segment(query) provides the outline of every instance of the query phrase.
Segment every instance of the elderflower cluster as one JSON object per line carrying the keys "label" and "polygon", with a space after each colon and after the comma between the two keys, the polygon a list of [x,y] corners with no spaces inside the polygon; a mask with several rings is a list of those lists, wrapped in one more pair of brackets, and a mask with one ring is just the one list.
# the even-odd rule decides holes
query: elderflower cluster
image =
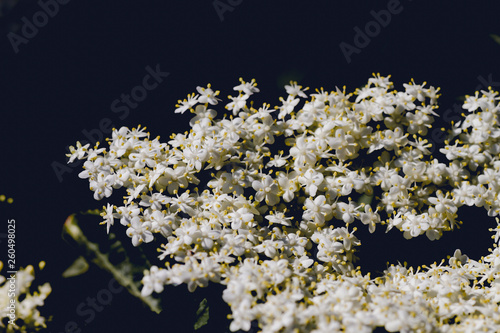
{"label": "elderflower cluster", "polygon": [[[481,97],[477,91],[474,97],[467,96],[463,108],[469,112],[463,121],[456,123],[450,132],[446,147],[439,150],[455,165],[449,178],[454,182],[455,188],[452,193],[453,204],[458,207],[462,205],[484,207],[487,211],[489,216],[497,216],[500,212],[500,201],[498,197],[500,190],[500,140],[499,115],[500,107],[497,101],[499,100],[498,93],[491,90],[483,91]],[[449,201],[443,201],[442,204],[446,205]]]}
{"label": "elderflower cluster", "polygon": [[167,268],[152,267],[143,278],[143,295],[162,292],[166,284],[186,284],[191,292],[214,282],[227,286],[222,297],[231,307],[231,330],[249,330],[252,322],[256,320],[263,332],[293,331],[310,332],[369,332],[379,325],[389,331],[460,331],[500,329],[500,256],[498,242],[500,227],[496,227],[494,250],[476,262],[456,251],[447,266],[443,262],[415,270],[398,265],[389,267],[382,277],[372,279],[354,266],[356,249],[362,244],[354,234],[358,225],[374,232],[378,225],[400,230],[406,239],[424,235],[434,241],[459,223],[457,209],[463,205],[486,207],[490,216],[498,215],[499,166],[498,93],[490,91],[468,98],[464,106],[472,114],[452,129],[443,151],[451,162],[442,164],[430,154],[430,144],[425,137],[436,116],[438,89],[411,82],[404,85],[404,91],[395,91],[389,77],[373,76],[365,86],[351,93],[339,89],[329,92],[320,89],[310,94],[294,81],[285,87],[288,97],[279,99],[281,104],[273,108],[268,104],[255,108],[249,97],[259,92],[255,81],[240,80],[222,118],[217,118],[218,91],[200,87],[177,105],[176,113],[193,112],[189,132],[172,135],[167,143],[154,139],[142,127],[114,129],[107,148],[79,144],[70,148],[69,161],[86,160],[80,178],[88,179],[96,200],[107,198],[120,189],[125,195],[122,205],[107,204],[101,216],[108,230],[119,220],[134,246],[155,241],[161,246],[160,258]]}
{"label": "elderflower cluster", "polygon": [[[30,265],[25,268],[21,269],[14,274],[10,273],[6,276],[0,274],[0,326],[3,332],[32,332],[46,327],[46,318],[42,316],[37,308],[43,306],[46,298],[51,292],[51,287],[49,283],[45,283],[38,287],[38,291],[30,292],[30,288],[35,278],[33,266]],[[0,271],[3,268],[3,264],[0,260]],[[45,263],[41,262],[40,266],[42,269]]]}

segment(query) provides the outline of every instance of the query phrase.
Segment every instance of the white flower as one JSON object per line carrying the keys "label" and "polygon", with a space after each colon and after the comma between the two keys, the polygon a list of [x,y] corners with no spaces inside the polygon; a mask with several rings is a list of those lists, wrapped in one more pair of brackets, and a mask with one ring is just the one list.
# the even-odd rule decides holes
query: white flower
{"label": "white flower", "polygon": [[229,214],[228,213],[228,217],[231,222],[231,228],[235,230],[241,229],[241,228],[245,227],[245,228],[254,226],[253,225],[249,223],[253,220],[254,216],[246,207],[243,207]]}
{"label": "white flower", "polygon": [[225,138],[229,139],[233,143],[237,142],[240,138],[246,136],[246,130],[244,126],[244,121],[240,117],[232,119],[224,119],[220,121],[219,125],[221,126],[221,130],[220,135]]}
{"label": "white flower", "polygon": [[190,245],[198,242],[202,235],[200,228],[200,226],[194,223],[190,220],[183,220],[182,224],[175,231],[176,236],[186,245]]}
{"label": "white flower", "polygon": [[193,92],[193,94],[186,96],[189,98],[182,100],[184,101],[179,100],[175,110],[174,111],[175,113],[179,113],[183,114],[186,111],[190,109],[195,105],[198,103],[198,99],[199,95],[195,95]]}
{"label": "white flower", "polygon": [[260,91],[257,87],[257,82],[256,84],[255,79],[253,79],[249,82],[246,82],[241,78],[238,80],[242,83],[239,85],[234,87],[233,89],[236,91],[242,91],[244,94],[251,95]]}
{"label": "white flower", "polygon": [[144,297],[151,295],[153,291],[157,293],[161,293],[164,289],[164,285],[168,278],[168,274],[167,270],[159,268],[156,266],[152,266],[149,271],[144,271],[144,276],[142,280],[143,285],[144,285],[141,291],[141,295]]}
{"label": "white flower", "polygon": [[215,105],[219,103],[217,102],[221,100],[216,97],[221,92],[217,91],[212,91],[210,83],[209,85],[208,83],[207,88],[200,87],[199,85],[196,89],[200,95],[198,99],[198,102],[203,104],[208,103],[212,105]]}
{"label": "white flower", "polygon": [[229,98],[233,101],[226,105],[226,107],[229,111],[233,111],[233,115],[235,115],[242,109],[246,106],[246,101],[249,97],[250,95],[245,94],[241,94],[238,96],[234,97],[230,96]]}
{"label": "white flower", "polygon": [[291,222],[290,221],[294,218],[292,217],[287,217],[285,216],[285,212],[280,212],[282,211],[275,212],[271,211],[271,214],[265,216],[265,217],[269,222],[271,224],[275,223],[276,224],[281,224],[287,226],[291,226]]}
{"label": "white flower", "polygon": [[87,154],[87,150],[90,145],[90,143],[87,144],[83,146],[81,144],[78,140],[76,144],[77,146],[76,150],[73,146],[69,146],[70,154],[66,154],[67,157],[69,157],[68,163],[72,163],[75,159],[79,159],[79,160],[83,159],[86,154]]}
{"label": "white flower", "polygon": [[453,201],[456,206],[458,207],[462,205],[473,206],[474,204],[473,190],[473,186],[468,182],[464,181],[460,183],[460,187],[453,189],[452,194]]}
{"label": "white flower", "polygon": [[126,204],[128,205],[124,206],[123,206],[116,208],[116,210],[120,219],[120,223],[125,226],[127,226],[130,222],[132,218],[139,215],[141,211],[137,204],[131,200]]}
{"label": "white flower", "polygon": [[263,262],[262,266],[264,269],[266,278],[269,279],[272,284],[277,285],[283,282],[285,278],[289,277],[292,273],[288,267],[288,260],[284,259],[276,260],[267,260]]}
{"label": "white flower", "polygon": [[127,194],[129,195],[123,198],[127,198],[127,204],[131,204],[133,201],[133,200],[138,198],[141,194],[146,193],[146,184],[135,184],[135,188],[132,189],[128,188],[127,189]]}
{"label": "white flower", "polygon": [[[99,148],[98,150],[99,142],[97,142],[95,147],[93,148],[89,148],[87,151],[87,159],[90,160],[94,160],[98,158],[100,154],[105,152],[105,148]],[[105,158],[105,162],[106,160],[109,164],[109,160]]]}
{"label": "white flower", "polygon": [[281,173],[280,173],[277,180],[281,190],[283,201],[288,202],[292,201],[295,195],[295,192],[299,191],[298,176],[294,173],[289,174]]}
{"label": "white flower", "polygon": [[381,222],[380,215],[377,213],[378,209],[378,207],[375,212],[372,209],[370,205],[365,205],[364,208],[364,212],[360,213],[357,214],[359,214],[359,218],[362,222],[364,224],[369,226],[369,230],[371,234],[374,232],[376,227],[376,224]]}
{"label": "white flower", "polygon": [[332,205],[328,204],[326,199],[324,195],[318,195],[313,201],[311,197],[307,198],[304,204],[305,210],[303,214],[303,218],[307,220],[308,219],[312,220],[319,223],[321,225],[323,225],[325,221],[327,216],[329,216],[332,212]]}
{"label": "white flower", "polygon": [[316,196],[316,193],[324,178],[322,173],[320,173],[313,169],[308,169],[305,173],[298,177],[298,179],[299,183],[303,186],[305,186],[305,193],[313,197]]}
{"label": "white flower", "polygon": [[393,176],[397,176],[397,171],[394,169],[389,167],[389,165],[384,166],[378,167],[374,169],[375,173],[373,176],[373,180],[377,186],[380,186],[383,191],[388,191],[392,186],[392,182],[391,180]]}
{"label": "white flower", "polygon": [[415,182],[421,182],[425,180],[426,180],[426,172],[427,166],[425,162],[419,161],[414,161],[410,162],[406,162],[403,166],[403,171],[405,175],[410,181]]}
{"label": "white flower", "polygon": [[335,154],[338,159],[342,161],[349,159],[355,158],[357,154],[357,149],[358,145],[355,141],[352,135],[345,133],[343,129],[337,129],[335,132],[335,137],[331,139],[329,143],[331,147],[335,149]]}
{"label": "white flower", "polygon": [[374,74],[374,77],[368,79],[368,85],[373,85],[377,87],[380,87],[388,89],[392,88],[393,85],[389,78],[392,76],[388,75],[387,77],[382,77],[379,72],[378,74]]}
{"label": "white flower", "polygon": [[242,195],[244,192],[244,187],[248,187],[245,176],[242,169],[237,170],[239,171],[233,170],[235,171],[230,173],[228,172],[222,172],[220,177],[221,185],[220,189],[225,193],[232,193],[238,195]]}
{"label": "white flower", "polygon": [[357,214],[357,207],[351,202],[346,203],[342,202],[340,202],[336,204],[336,208],[335,212],[338,219],[342,219],[346,224],[349,224],[353,222]]}
{"label": "white flower", "polygon": [[274,124],[275,122],[271,115],[267,114],[260,119],[261,122],[258,122],[255,118],[254,123],[250,128],[253,133],[254,133],[252,137],[258,145],[263,141],[269,144],[274,143],[274,133],[276,132]]}
{"label": "white flower", "polygon": [[[406,145],[408,141],[407,139],[408,133],[405,134],[401,128],[399,127],[398,127],[393,130],[386,130],[382,136],[382,145],[383,143],[385,149],[389,151],[397,148],[401,146],[405,146]],[[421,135],[425,135],[424,133]]]}
{"label": "white flower", "polygon": [[409,112],[405,114],[409,124],[407,128],[409,134],[413,134],[417,133],[421,135],[426,135],[428,130],[431,126],[432,121],[433,123],[433,118],[426,113],[419,110],[420,107],[417,107],[417,111],[416,109],[414,114]]}
{"label": "white flower", "polygon": [[115,175],[107,174],[103,173],[99,173],[96,178],[90,180],[89,187],[91,191],[94,191],[94,200],[100,200],[106,197],[106,198],[111,196],[113,192],[113,188],[112,188],[115,179]]}
{"label": "white flower", "polygon": [[138,204],[144,207],[150,207],[154,209],[155,210],[161,210],[163,206],[168,204],[171,200],[170,198],[160,193],[153,193],[150,195],[145,194],[141,195],[141,200]]}
{"label": "white flower", "polygon": [[254,250],[258,252],[259,253],[263,253],[266,257],[271,258],[271,259],[276,257],[279,252],[277,251],[283,246],[282,242],[268,239],[263,241],[262,242],[262,243],[254,247]]}
{"label": "white flower", "polygon": [[275,167],[279,168],[284,166],[287,162],[287,157],[282,157],[283,153],[281,150],[280,154],[274,155],[271,159],[266,165],[266,167],[270,168]]}
{"label": "white flower", "polygon": [[171,215],[165,215],[163,212],[156,210],[148,217],[151,221],[151,228],[152,232],[156,233],[160,233],[166,238],[171,237],[173,229],[177,226],[175,216]]}
{"label": "white flower", "polygon": [[252,186],[256,193],[255,200],[260,201],[265,200],[265,204],[272,206],[276,205],[279,201],[278,192],[278,186],[275,180],[269,175],[264,175],[261,181],[256,180],[252,182]]}
{"label": "white flower", "polygon": [[359,176],[357,171],[347,171],[347,176],[340,176],[336,177],[334,181],[337,186],[341,186],[340,194],[344,196],[346,195],[350,195],[353,189],[360,191],[364,189],[366,184],[364,180]]}
{"label": "white flower", "polygon": [[425,91],[423,87],[425,86],[425,82],[421,85],[417,85],[413,80],[408,84],[403,84],[403,85],[406,89],[406,93],[407,93],[418,99],[421,102],[425,100]]}
{"label": "white flower", "polygon": [[171,206],[170,206],[173,211],[181,211],[191,216],[195,216],[195,211],[192,206],[195,205],[195,201],[193,197],[188,193],[190,192],[185,192],[180,195],[181,196],[173,197],[171,199]]}
{"label": "white flower", "polygon": [[449,194],[444,195],[442,191],[437,191],[436,193],[436,197],[431,197],[427,200],[431,203],[435,205],[435,208],[438,213],[445,214],[453,214],[457,212],[457,208],[453,202],[453,200],[448,198]]}
{"label": "white flower", "polygon": [[298,96],[303,98],[307,98],[308,97],[305,93],[309,88],[307,87],[303,89],[302,90],[302,86],[296,84],[298,83],[291,80],[290,85],[285,85],[286,92],[291,96]]}
{"label": "white flower", "polygon": [[315,144],[307,141],[306,137],[302,136],[297,138],[295,144],[290,150],[290,154],[293,158],[297,166],[305,165],[306,163],[312,166],[316,163],[317,155],[315,149]]}
{"label": "white flower", "polygon": [[202,167],[203,167],[203,163],[207,161],[209,157],[207,150],[203,148],[202,149],[200,144],[199,146],[196,142],[195,144],[185,148],[183,151],[184,162],[187,164],[187,168],[190,172],[192,170],[201,171]]}
{"label": "white flower", "polygon": [[149,169],[154,167],[156,163],[155,159],[154,161],[155,152],[150,150],[146,148],[142,148],[138,153],[131,153],[129,156],[129,160],[133,162],[135,162],[135,168],[137,169],[141,169],[148,165]]}
{"label": "white flower", "polygon": [[116,208],[116,207],[108,203],[106,207],[103,207],[104,211],[104,212],[100,214],[103,216],[104,220],[105,221],[100,224],[106,224],[107,226],[107,233],[109,234],[110,227],[114,224],[114,218],[118,218],[121,215],[117,213],[113,213]]}
{"label": "white flower", "polygon": [[491,237],[493,238],[495,243],[497,243],[500,247],[499,239],[500,241],[500,220],[497,218],[495,218],[497,224],[496,228],[490,228],[489,231],[493,231],[496,233]]}
{"label": "white flower", "polygon": [[168,167],[163,170],[155,183],[156,187],[161,190],[167,189],[168,193],[173,194],[177,193],[180,187],[181,189],[187,188],[189,183],[187,178],[188,172],[187,168],[185,166],[181,166],[173,168]]}
{"label": "white flower", "polygon": [[250,330],[251,326],[251,321],[255,318],[251,309],[251,298],[246,298],[238,303],[239,307],[232,310],[234,318],[231,322],[230,326],[230,330],[233,332],[240,330],[246,331]]}
{"label": "white flower", "polygon": [[96,177],[98,173],[105,171],[104,164],[105,160],[101,157],[99,157],[93,161],[89,160],[85,161],[83,166],[84,170],[78,174],[78,177],[82,179],[86,179],[88,178],[92,179],[92,177]]}
{"label": "white flower", "polygon": [[189,124],[193,127],[197,124],[201,122],[204,124],[210,124],[212,119],[216,117],[217,113],[215,110],[207,108],[207,106],[205,105],[197,105],[194,111],[195,116],[190,120]]}
{"label": "white flower", "polygon": [[289,115],[294,109],[300,101],[298,98],[294,98],[293,96],[289,95],[285,101],[281,96],[280,99],[281,103],[282,101],[282,106],[279,107],[280,113],[279,111],[278,118],[280,119],[284,119],[286,115]]}
{"label": "white flower", "polygon": [[476,110],[480,107],[481,103],[481,102],[486,101],[486,99],[482,100],[479,97],[479,93],[477,90],[475,93],[475,96],[468,96],[467,94],[465,102],[463,105],[463,109],[467,110],[470,112],[472,112]]}
{"label": "white flower", "polygon": [[245,237],[242,235],[236,235],[232,233],[223,236],[224,242],[224,246],[222,247],[222,251],[227,251],[228,254],[231,254],[237,256],[241,256],[245,253],[246,249],[245,244]]}
{"label": "white flower", "polygon": [[152,227],[150,222],[142,222],[140,218],[136,216],[132,218],[129,228],[126,230],[126,234],[132,239],[132,244],[137,247],[142,243],[148,243],[153,241],[154,237],[151,231]]}
{"label": "white flower", "polygon": [[407,239],[418,236],[426,232],[429,227],[430,223],[428,221],[429,218],[427,214],[414,215],[414,213],[406,212],[403,217],[403,223],[401,228],[404,232],[403,236]]}

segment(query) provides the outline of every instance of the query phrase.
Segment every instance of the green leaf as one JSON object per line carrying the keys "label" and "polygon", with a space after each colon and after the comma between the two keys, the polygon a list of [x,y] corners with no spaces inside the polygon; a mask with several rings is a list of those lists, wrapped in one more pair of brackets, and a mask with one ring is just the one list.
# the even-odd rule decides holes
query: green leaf
{"label": "green leaf", "polygon": [[197,330],[202,327],[206,325],[208,323],[209,315],[209,309],[208,302],[206,298],[205,298],[200,302],[199,307],[196,313],[196,321],[194,325],[194,329]]}
{"label": "green leaf", "polygon": [[89,266],[87,262],[84,257],[80,256],[61,274],[65,278],[73,277],[81,275],[87,272],[89,267]]}
{"label": "green leaf", "polygon": [[500,44],[500,36],[499,36],[495,34],[490,34],[490,36],[496,43]]}

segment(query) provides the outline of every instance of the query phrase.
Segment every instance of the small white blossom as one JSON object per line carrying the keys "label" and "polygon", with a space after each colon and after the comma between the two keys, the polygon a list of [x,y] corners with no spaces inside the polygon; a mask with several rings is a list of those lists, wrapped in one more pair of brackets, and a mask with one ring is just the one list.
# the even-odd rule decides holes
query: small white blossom
{"label": "small white blossom", "polygon": [[207,88],[204,88],[199,86],[196,88],[199,94],[198,102],[203,104],[208,103],[212,105],[215,105],[219,103],[217,102],[221,100],[216,97],[217,96],[218,96],[220,92],[218,91],[212,91],[210,83],[209,85],[208,83]]}
{"label": "small white blossom", "polygon": [[132,243],[134,246],[138,246],[142,243],[148,243],[153,241],[154,237],[151,231],[152,227],[150,222],[142,222],[140,218],[137,216],[131,219],[130,226],[125,233],[132,239]]}
{"label": "small white blossom", "polygon": [[76,150],[73,146],[69,146],[70,154],[66,154],[67,157],[69,157],[68,163],[71,163],[76,159],[80,160],[84,158],[84,157],[87,153],[87,150],[90,145],[89,143],[83,146],[81,144],[78,140],[76,144],[77,146]]}
{"label": "small white blossom", "polygon": [[298,83],[291,80],[290,85],[285,85],[286,93],[292,96],[298,96],[303,98],[307,98],[308,97],[305,93],[309,88],[302,89],[302,86],[296,84]]}
{"label": "small white blossom", "polygon": [[195,105],[198,103],[198,99],[199,95],[195,95],[194,93],[192,94],[187,96],[188,98],[183,100],[179,100],[177,105],[175,106],[177,107],[174,112],[177,113],[181,113],[181,114],[190,109]]}

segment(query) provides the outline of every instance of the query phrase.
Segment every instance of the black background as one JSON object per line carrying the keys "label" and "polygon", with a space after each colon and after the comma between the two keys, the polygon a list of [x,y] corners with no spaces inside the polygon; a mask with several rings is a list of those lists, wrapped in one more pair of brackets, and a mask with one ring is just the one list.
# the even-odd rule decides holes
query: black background
{"label": "black background", "polygon": [[[460,96],[473,93],[481,83],[480,77],[500,83],[500,47],[489,35],[500,34],[498,7],[494,1],[441,2],[400,0],[402,10],[348,63],[338,45],[343,42],[353,45],[356,26],[363,30],[366,24],[374,19],[371,12],[386,9],[389,1],[233,1],[232,11],[225,11],[221,20],[212,1],[72,1],[59,7],[59,12],[16,52],[7,36],[10,31],[21,36],[24,16],[30,21],[41,8],[36,1],[21,1],[0,17],[0,114],[2,154],[0,168],[0,192],[15,199],[13,204],[0,203],[3,233],[7,231],[6,220],[14,218],[17,224],[17,263],[22,267],[45,259],[47,266],[37,277],[38,282],[50,281],[54,290],[42,312],[53,317],[48,332],[63,332],[67,321],[75,321],[84,332],[135,331],[164,332],[187,331],[192,325],[196,302],[205,296],[206,290],[190,295],[184,286],[168,289],[165,295],[172,300],[160,317],[152,314],[125,292],[120,293],[86,326],[75,311],[78,305],[107,287],[110,277],[93,266],[84,276],[68,279],[61,278],[61,272],[77,257],[77,252],[61,239],[61,227],[68,215],[92,208],[102,208],[103,202],[94,201],[87,182],[78,178],[79,167],[58,177],[53,166],[65,164],[67,147],[85,139],[84,131],[97,129],[102,118],[109,118],[115,127],[144,125],[154,138],[159,135],[166,140],[171,133],[188,130],[188,115],[174,114],[175,104],[198,86],[211,83],[224,100],[241,77],[247,80],[255,78],[261,91],[257,98],[275,105],[284,93],[283,85],[290,79],[298,80],[300,85],[329,90],[344,86],[350,91],[365,84],[373,72],[391,76],[397,90],[411,79],[441,88],[440,112],[452,107]],[[386,234],[382,227],[372,236],[360,224],[357,234],[363,243],[360,254],[362,266],[374,272],[384,270],[386,262],[408,261],[412,265],[428,264],[452,254],[456,247],[478,260],[491,244],[487,229],[495,224],[481,209],[461,209],[462,228],[444,236],[440,242],[429,242],[424,236],[407,242],[397,230]],[[141,83],[148,67],[157,67],[171,74],[122,120],[111,108],[112,102]],[[224,331],[226,308],[211,294],[213,304],[210,331]],[[5,241],[0,244],[6,254]],[[95,226],[103,234],[106,230]]]}

